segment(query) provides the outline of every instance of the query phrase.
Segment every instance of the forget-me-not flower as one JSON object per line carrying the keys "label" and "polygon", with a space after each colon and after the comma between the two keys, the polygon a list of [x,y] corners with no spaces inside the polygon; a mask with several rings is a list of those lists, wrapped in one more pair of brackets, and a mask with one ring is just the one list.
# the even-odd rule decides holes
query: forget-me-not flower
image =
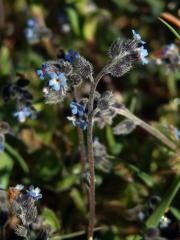
{"label": "forget-me-not flower", "polygon": [[31,113],[28,107],[24,107],[24,108],[14,113],[13,116],[18,118],[19,122],[23,123],[24,122],[25,122],[27,116],[28,118],[31,114]]}
{"label": "forget-me-not flower", "polygon": [[64,91],[64,89],[66,85],[66,78],[64,74],[65,73],[61,73],[55,74],[57,73],[51,73],[50,75],[51,79],[49,81],[49,85],[53,90],[57,91],[62,90],[62,94]]}
{"label": "forget-me-not flower", "polygon": [[65,60],[71,63],[72,64],[74,64],[78,57],[79,57],[79,53],[73,50],[74,49],[69,49],[68,53],[66,54],[65,55]]}
{"label": "forget-me-not flower", "polygon": [[44,80],[45,78],[49,73],[48,69],[49,65],[50,64],[45,63],[43,65],[42,63],[42,68],[36,71],[37,73],[37,74],[41,80]]}
{"label": "forget-me-not flower", "polygon": [[180,130],[177,128],[174,129],[176,139],[178,139],[179,141],[180,137]]}
{"label": "forget-me-not flower", "polygon": [[148,56],[148,52],[147,49],[144,48],[144,46],[142,46],[139,48],[139,52],[140,58],[143,64],[147,64],[149,62],[147,58],[146,57]]}
{"label": "forget-me-not flower", "polygon": [[4,146],[5,138],[3,134],[0,134],[0,153],[4,152]]}
{"label": "forget-me-not flower", "polygon": [[78,126],[83,130],[85,130],[87,127],[87,123],[85,113],[85,106],[79,103],[78,104],[75,100],[70,103],[70,105],[71,111],[73,115],[74,116],[68,117],[66,118],[71,121],[74,126]]}
{"label": "forget-me-not flower", "polygon": [[38,200],[42,198],[42,194],[39,192],[41,192],[40,188],[36,187],[35,189],[34,186],[30,186],[29,189],[28,191],[27,189],[27,195],[35,200]]}
{"label": "forget-me-not flower", "polygon": [[137,34],[135,30],[132,30],[133,35],[136,40],[138,40],[141,44],[145,44],[147,42],[144,42],[141,38],[140,34],[138,32]]}
{"label": "forget-me-not flower", "polygon": [[20,191],[24,189],[24,185],[20,184],[18,184],[14,187],[15,189]]}
{"label": "forget-me-not flower", "polygon": [[71,111],[73,115],[77,115],[81,117],[83,117],[83,116],[85,112],[85,106],[84,106],[80,104],[75,101],[72,101],[70,105]]}

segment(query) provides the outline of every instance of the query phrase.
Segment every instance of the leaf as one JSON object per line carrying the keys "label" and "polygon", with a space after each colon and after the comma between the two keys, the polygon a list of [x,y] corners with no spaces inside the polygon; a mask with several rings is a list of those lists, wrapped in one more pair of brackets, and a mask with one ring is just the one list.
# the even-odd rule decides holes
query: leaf
{"label": "leaf", "polygon": [[97,28],[97,25],[98,21],[97,16],[93,16],[95,15],[91,16],[90,16],[85,20],[83,28],[83,34],[85,38],[87,41],[91,41],[94,40],[95,33]]}
{"label": "leaf", "polygon": [[16,150],[7,143],[5,143],[5,148],[10,154],[11,155],[13,156],[16,161],[17,159],[17,161],[21,167],[24,172],[27,173],[29,172],[29,168],[26,162],[25,161]]}
{"label": "leaf", "polygon": [[61,228],[59,220],[56,215],[52,210],[48,208],[44,208],[44,211],[43,209],[42,215],[45,219],[46,224],[49,224],[53,229],[54,230],[60,230],[60,226]]}
{"label": "leaf", "polygon": [[175,216],[173,217],[176,217],[177,220],[180,221],[180,210],[178,210],[178,209],[174,207],[170,207],[170,209],[171,213]]}
{"label": "leaf", "polygon": [[76,205],[76,207],[80,210],[85,213],[86,211],[86,205],[84,201],[84,200],[80,194],[80,193],[77,189],[73,188],[70,194],[70,196],[71,196],[73,200]]}
{"label": "leaf", "polygon": [[66,8],[67,14],[68,14],[71,25],[71,26],[73,30],[76,35],[80,35],[80,31],[79,18],[77,12],[72,8]]}
{"label": "leaf", "polygon": [[118,143],[116,143],[116,142],[113,135],[111,127],[107,126],[106,129],[106,135],[108,143],[109,148],[111,152],[112,153],[116,155],[120,153],[122,149],[122,145]]}
{"label": "leaf", "polygon": [[11,172],[11,171],[13,167],[13,159],[5,152],[0,154],[0,186],[1,184],[3,188],[6,188],[9,184],[9,179]]}
{"label": "leaf", "polygon": [[158,19],[163,23],[164,23],[165,26],[168,27],[171,32],[175,35],[178,40],[180,40],[180,36],[178,32],[169,24],[164,20],[163,19],[159,17]]}
{"label": "leaf", "polygon": [[149,187],[153,187],[154,183],[152,178],[146,173],[141,170],[137,167],[131,164],[128,164],[128,166],[141,180]]}
{"label": "leaf", "polygon": [[64,191],[69,189],[73,186],[77,179],[77,177],[73,175],[70,175],[63,177],[62,181],[58,183],[56,189],[59,191]]}
{"label": "leaf", "polygon": [[148,228],[155,227],[157,227],[159,223],[160,218],[164,215],[165,210],[169,207],[171,203],[178,191],[180,186],[180,176],[176,176],[172,184],[167,192],[164,196],[160,204],[147,220],[146,225]]}
{"label": "leaf", "polygon": [[11,63],[9,49],[7,47],[3,46],[0,51],[0,58],[1,66],[0,71],[2,75],[8,75],[11,71]]}

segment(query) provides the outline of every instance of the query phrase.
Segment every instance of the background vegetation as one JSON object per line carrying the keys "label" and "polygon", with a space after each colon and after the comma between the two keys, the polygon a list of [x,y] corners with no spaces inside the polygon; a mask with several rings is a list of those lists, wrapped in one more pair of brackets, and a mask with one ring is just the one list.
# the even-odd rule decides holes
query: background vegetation
{"label": "background vegetation", "polygon": [[[87,200],[81,189],[81,165],[79,159],[77,131],[67,119],[69,112],[69,98],[57,105],[46,105],[43,100],[42,88],[43,84],[36,75],[36,71],[44,61],[55,58],[59,48],[68,49],[75,49],[92,62],[97,73],[107,60],[107,50],[112,41],[118,37],[123,39],[131,37],[131,29],[136,29],[147,43],[149,54],[150,63],[146,66],[139,65],[123,77],[116,80],[109,76],[104,77],[98,88],[100,92],[106,89],[112,89],[120,100],[139,117],[159,128],[174,141],[177,141],[172,129],[180,127],[178,108],[179,71],[167,71],[167,65],[156,65],[156,53],[165,45],[178,42],[173,34],[158,18],[164,11],[178,17],[178,1],[148,0],[125,0],[121,1],[115,0],[92,1],[84,0],[45,1],[5,0],[1,5],[0,25],[1,29],[0,50],[0,88],[2,89],[4,85],[17,79],[16,73],[23,73],[30,81],[30,89],[34,97],[34,106],[38,112],[37,118],[21,124],[12,115],[15,110],[13,101],[5,104],[0,97],[0,120],[8,122],[11,128],[11,134],[6,135],[6,145],[5,152],[0,155],[0,183],[3,188],[21,183],[25,185],[31,185],[38,186],[42,189],[43,197],[39,204],[39,210],[46,222],[52,226],[58,236],[65,236],[69,239],[85,239],[84,235],[73,238],[71,234],[75,232],[86,230],[88,219]],[[139,128],[129,135],[113,137],[111,126],[107,126],[103,129],[95,128],[95,135],[106,147],[112,167],[108,166],[104,168],[98,166],[96,170],[96,226],[103,228],[96,232],[97,239],[125,240],[137,239],[145,224],[145,220],[141,221],[139,215],[148,213],[149,201],[153,196],[159,196],[162,200],[180,171],[179,156],[173,157],[173,153],[157,140]],[[27,20],[35,16],[52,31],[51,36],[35,44],[30,44],[25,35]],[[171,204],[171,209],[164,209],[169,215],[173,224],[165,230],[161,230],[161,235],[168,239],[178,239],[178,220],[180,216],[178,209],[178,198],[176,194]],[[81,90],[82,96],[87,94],[89,87],[88,81]],[[118,116],[114,121],[113,126],[120,121]],[[171,197],[175,188],[171,189]],[[179,183],[174,183],[177,188]]]}

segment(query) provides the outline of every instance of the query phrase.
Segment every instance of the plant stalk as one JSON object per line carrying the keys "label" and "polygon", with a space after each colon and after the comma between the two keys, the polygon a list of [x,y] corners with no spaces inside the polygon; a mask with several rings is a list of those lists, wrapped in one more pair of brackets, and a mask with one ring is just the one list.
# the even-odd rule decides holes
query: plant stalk
{"label": "plant stalk", "polygon": [[97,85],[100,79],[101,79],[104,74],[103,68],[102,71],[97,75],[95,81],[94,79],[91,75],[91,85],[89,97],[88,108],[88,118],[87,137],[88,156],[89,168],[90,178],[89,197],[89,217],[88,236],[88,240],[93,240],[93,236],[95,220],[95,180],[94,161],[93,142],[93,111],[94,97]]}
{"label": "plant stalk", "polygon": [[177,148],[176,144],[169,139],[162,133],[157,129],[148,124],[133,114],[127,109],[125,108],[119,109],[115,108],[116,112],[121,115],[126,117],[127,118],[131,120],[137,125],[138,125],[145,130],[165,144],[166,146],[173,150],[176,150]]}

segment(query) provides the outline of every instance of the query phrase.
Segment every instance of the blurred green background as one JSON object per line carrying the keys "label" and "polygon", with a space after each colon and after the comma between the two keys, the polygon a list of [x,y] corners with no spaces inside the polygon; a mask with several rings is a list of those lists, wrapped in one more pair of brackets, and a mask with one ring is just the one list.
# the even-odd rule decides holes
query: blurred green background
{"label": "blurred green background", "polygon": [[[0,155],[0,184],[4,187],[13,186],[19,183],[38,186],[42,189],[43,197],[38,210],[44,215],[46,220],[57,232],[61,236],[86,229],[88,221],[87,200],[81,190],[81,168],[78,149],[77,131],[66,118],[69,113],[69,107],[70,97],[58,105],[48,105],[43,102],[42,88],[43,84],[36,75],[36,70],[40,68],[43,62],[55,58],[59,48],[75,49],[92,62],[96,74],[108,60],[107,51],[112,41],[119,37],[123,39],[132,37],[131,29],[136,29],[147,43],[150,62],[147,66],[138,65],[126,75],[118,79],[114,79],[110,76],[105,76],[97,88],[100,92],[111,89],[117,96],[136,115],[160,128],[174,141],[177,141],[171,132],[163,128],[163,124],[173,127],[180,127],[180,122],[177,102],[180,85],[179,81],[180,73],[176,71],[166,72],[166,66],[155,65],[155,52],[170,43],[178,43],[173,34],[158,18],[164,11],[178,17],[178,1],[148,0],[102,0],[97,1],[81,0],[77,1],[69,0],[34,1],[16,0],[0,0],[1,9],[0,26],[1,30],[0,49],[0,88],[10,81],[15,81],[17,72],[23,73],[30,81],[30,89],[34,97],[34,106],[38,112],[37,119],[27,121],[21,125],[11,114],[16,110],[13,101],[5,105],[0,98],[0,121],[7,121],[10,125],[12,134],[6,136],[7,147],[4,153]],[[94,134],[107,149],[112,167],[104,170],[100,168],[96,168],[96,226],[105,228],[96,232],[97,239],[117,239],[133,240],[135,235],[141,233],[145,222],[138,219],[138,211],[145,211],[149,200],[152,196],[157,195],[162,198],[172,182],[175,175],[179,175],[180,165],[179,156],[173,157],[173,153],[157,140],[139,128],[127,136],[113,136],[111,125],[101,129],[95,128]],[[25,36],[25,29],[27,25],[27,20],[35,16],[41,24],[51,30],[52,35],[34,44],[29,43]],[[82,95],[88,94],[89,84],[87,80],[81,90]],[[177,195],[173,200],[172,205],[179,217]],[[135,207],[141,209],[130,214],[128,210]],[[84,239],[84,235],[73,238],[70,235],[69,239]],[[113,126],[122,119],[118,116],[114,121]],[[164,235],[168,239],[177,239],[170,236]]]}

